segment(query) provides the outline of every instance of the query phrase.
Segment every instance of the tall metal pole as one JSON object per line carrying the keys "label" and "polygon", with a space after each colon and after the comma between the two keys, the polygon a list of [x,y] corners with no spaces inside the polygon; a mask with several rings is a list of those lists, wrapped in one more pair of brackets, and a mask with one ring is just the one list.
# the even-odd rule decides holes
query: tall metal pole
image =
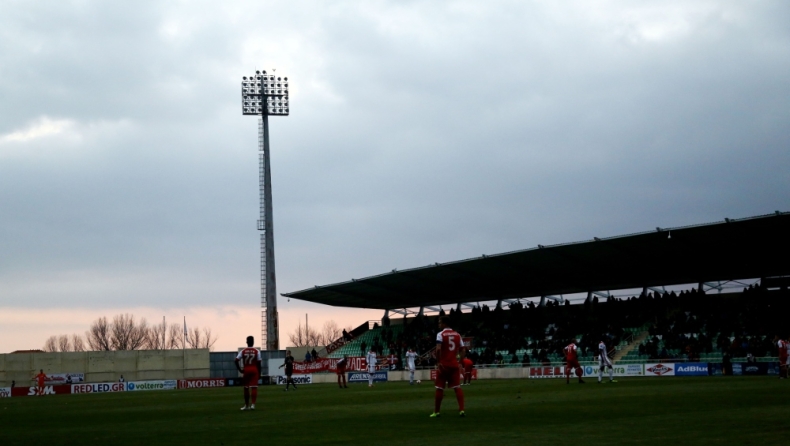
{"label": "tall metal pole", "polygon": [[267,350],[279,350],[279,339],[275,265],[273,227],[273,213],[271,179],[268,119],[265,109],[261,116],[260,131],[260,166],[259,170],[260,208],[260,219],[258,223],[258,229],[263,231],[260,237],[261,241],[261,293],[262,315],[262,346]]}
{"label": "tall metal pole", "polygon": [[274,250],[272,198],[268,116],[289,116],[288,77],[275,77],[273,73],[268,75],[265,70],[255,72],[255,76],[243,77],[241,85],[243,115],[251,115],[260,116],[259,127],[259,172],[260,218],[258,222],[258,231],[263,231],[260,236],[261,246],[261,319],[262,323],[261,346],[266,350],[279,350],[279,327],[278,320]]}

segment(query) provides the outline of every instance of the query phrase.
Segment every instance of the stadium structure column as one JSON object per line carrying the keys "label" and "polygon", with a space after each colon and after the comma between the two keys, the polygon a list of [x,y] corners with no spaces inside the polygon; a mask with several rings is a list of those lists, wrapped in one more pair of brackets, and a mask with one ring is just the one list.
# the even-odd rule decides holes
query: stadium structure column
{"label": "stadium structure column", "polygon": [[243,115],[253,115],[260,116],[259,125],[259,172],[260,218],[257,225],[260,232],[261,254],[261,316],[262,328],[261,347],[266,350],[279,350],[279,338],[273,230],[273,214],[270,161],[268,116],[289,116],[288,91],[288,78],[277,77],[257,70],[254,76],[242,78],[242,105]]}

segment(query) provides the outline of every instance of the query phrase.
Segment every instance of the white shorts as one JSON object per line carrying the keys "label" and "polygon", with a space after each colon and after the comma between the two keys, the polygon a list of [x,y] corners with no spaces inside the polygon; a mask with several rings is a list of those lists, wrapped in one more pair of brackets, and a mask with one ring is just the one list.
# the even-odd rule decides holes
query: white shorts
{"label": "white shorts", "polygon": [[375,366],[371,366],[373,367],[368,367],[368,373],[375,373],[376,371],[376,370]]}
{"label": "white shorts", "polygon": [[411,372],[415,372],[416,371],[416,367],[414,367],[410,366],[408,370]]}
{"label": "white shorts", "polygon": [[606,357],[599,357],[599,367],[612,367],[612,363],[610,358]]}

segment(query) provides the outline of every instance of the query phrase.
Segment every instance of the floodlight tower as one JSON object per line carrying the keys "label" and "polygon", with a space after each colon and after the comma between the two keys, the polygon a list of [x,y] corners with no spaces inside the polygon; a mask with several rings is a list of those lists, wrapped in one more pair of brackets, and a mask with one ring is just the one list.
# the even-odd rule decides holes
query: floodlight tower
{"label": "floodlight tower", "polygon": [[255,76],[243,77],[242,84],[242,105],[243,115],[253,115],[260,116],[259,125],[259,174],[260,218],[257,223],[258,230],[262,232],[260,236],[261,250],[261,264],[262,348],[266,350],[279,350],[279,339],[273,231],[272,198],[269,144],[268,116],[289,116],[288,78],[277,77],[264,71],[256,71]]}

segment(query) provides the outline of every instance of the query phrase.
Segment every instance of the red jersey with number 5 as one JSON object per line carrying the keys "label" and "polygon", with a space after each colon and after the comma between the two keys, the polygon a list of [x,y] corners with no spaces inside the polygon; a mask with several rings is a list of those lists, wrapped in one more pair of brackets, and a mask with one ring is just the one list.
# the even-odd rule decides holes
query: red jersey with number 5
{"label": "red jersey with number 5", "polygon": [[261,361],[261,356],[260,351],[256,348],[252,347],[248,347],[241,350],[236,357],[236,361],[241,363],[242,367],[245,372],[257,372],[259,365]]}
{"label": "red jersey with number 5", "polygon": [[440,357],[437,359],[439,364],[445,367],[459,367],[457,356],[461,348],[464,347],[463,341],[460,334],[448,328],[438,333],[436,341],[437,345],[441,345],[440,350]]}

